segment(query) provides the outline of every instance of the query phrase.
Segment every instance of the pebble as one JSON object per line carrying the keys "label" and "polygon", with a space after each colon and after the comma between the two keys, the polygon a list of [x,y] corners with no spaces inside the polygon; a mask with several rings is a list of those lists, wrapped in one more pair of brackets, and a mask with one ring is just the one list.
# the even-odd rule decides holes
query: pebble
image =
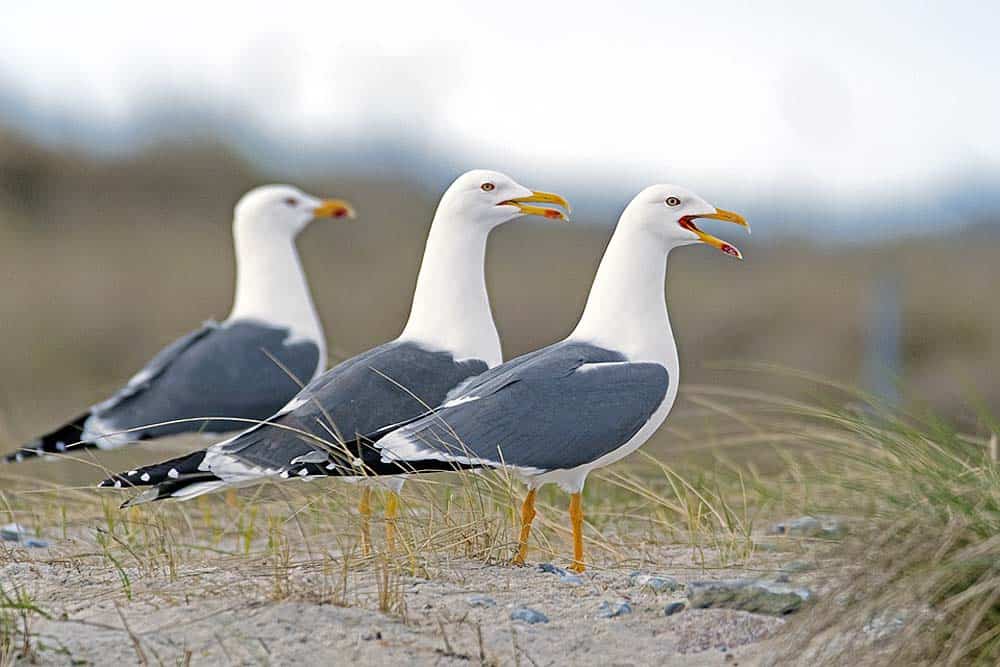
{"label": "pebble", "polygon": [[549,563],[542,563],[537,566],[538,572],[553,574],[560,576],[560,582],[573,585],[579,585],[584,583],[583,579],[579,576],[564,569]]}
{"label": "pebble", "polygon": [[472,595],[467,598],[467,602],[470,606],[477,607],[491,607],[496,606],[496,602],[493,598],[483,595]]}
{"label": "pebble", "polygon": [[630,575],[630,582],[642,588],[650,590],[656,593],[667,592],[671,592],[681,590],[684,586],[673,577],[642,574],[643,573],[635,572]]}
{"label": "pebble", "polygon": [[600,606],[597,614],[599,618],[613,618],[632,613],[633,609],[629,603],[624,601],[617,604],[618,605],[613,605],[606,601],[603,601]]}
{"label": "pebble", "polygon": [[30,532],[22,525],[15,523],[8,523],[0,527],[0,537],[3,541],[16,542],[23,544],[23,546],[31,548],[46,548],[50,546],[47,541],[31,536]]}
{"label": "pebble", "polygon": [[687,592],[690,605],[695,608],[720,607],[773,615],[786,615],[799,609],[812,595],[808,589],[796,588],[785,584],[758,580],[738,579],[719,581],[697,581],[688,583]]}
{"label": "pebble", "polygon": [[510,617],[511,620],[519,620],[529,624],[548,623],[549,621],[548,617],[538,611],[525,607],[518,607],[511,612]]}
{"label": "pebble", "polygon": [[810,516],[803,516],[787,520],[773,524],[768,530],[768,534],[801,537],[817,537],[831,539],[837,539],[843,537],[846,532],[844,525],[837,519],[829,517],[821,518]]}
{"label": "pebble", "polygon": [[873,617],[864,625],[862,629],[868,636],[877,641],[881,641],[894,634],[903,628],[905,624],[905,616],[891,611],[883,611]]}
{"label": "pebble", "polygon": [[675,601],[666,605],[664,609],[664,614],[667,616],[671,616],[678,613],[682,611],[686,608],[686,603],[682,601]]}
{"label": "pebble", "polygon": [[0,538],[5,541],[20,542],[21,536],[28,533],[27,529],[21,525],[16,523],[11,523],[0,526]]}

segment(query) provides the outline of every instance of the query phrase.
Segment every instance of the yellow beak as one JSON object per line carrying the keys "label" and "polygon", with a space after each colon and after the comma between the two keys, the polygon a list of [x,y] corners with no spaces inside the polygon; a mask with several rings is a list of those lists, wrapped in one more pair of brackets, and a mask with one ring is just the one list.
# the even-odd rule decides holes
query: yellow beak
{"label": "yellow beak", "polygon": [[[531,195],[524,197],[503,201],[498,205],[511,205],[517,207],[524,215],[537,215],[547,218],[568,221],[568,214],[572,209],[568,201],[560,195],[541,191],[532,191]],[[553,208],[529,205],[533,203],[544,203],[557,205],[566,209],[566,213]]]}
{"label": "yellow beak", "polygon": [[716,209],[716,213],[693,216],[685,216],[681,218],[680,225],[696,234],[702,242],[738,259],[743,259],[742,255],[738,248],[729,243],[702,231],[692,221],[697,218],[717,219],[729,222],[745,227],[749,230],[749,223],[739,214],[721,209]]}
{"label": "yellow beak", "polygon": [[345,201],[340,199],[328,199],[323,202],[312,211],[315,218],[343,218],[354,219],[356,215],[355,211],[351,205]]}

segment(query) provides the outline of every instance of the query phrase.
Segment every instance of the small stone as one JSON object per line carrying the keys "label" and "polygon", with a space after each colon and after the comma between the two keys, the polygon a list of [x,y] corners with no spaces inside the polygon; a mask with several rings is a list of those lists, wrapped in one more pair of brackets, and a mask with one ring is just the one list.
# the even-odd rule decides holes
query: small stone
{"label": "small stone", "polygon": [[667,616],[671,616],[676,614],[682,611],[686,608],[686,603],[682,601],[675,601],[666,605],[664,609],[664,614]]}
{"label": "small stone", "polygon": [[905,623],[905,616],[891,611],[884,611],[871,617],[862,629],[871,639],[877,642],[885,639],[896,633],[904,627]]}
{"label": "small stone", "polygon": [[583,579],[579,576],[575,574],[570,573],[566,573],[560,576],[560,582],[573,585],[580,585],[584,583]]}
{"label": "small stone", "polygon": [[538,571],[543,573],[556,574],[560,576],[563,576],[567,574],[567,571],[561,568],[550,563],[542,563],[537,566]]}
{"label": "small stone", "polygon": [[840,521],[830,517],[820,518],[809,516],[803,516],[797,518],[784,521],[774,524],[768,529],[768,534],[798,537],[816,537],[830,539],[838,539],[844,536],[846,529]]}
{"label": "small stone", "polygon": [[467,598],[467,602],[470,606],[477,607],[492,607],[496,605],[496,601],[492,598],[484,595],[472,595]]}
{"label": "small stone", "polygon": [[0,539],[6,541],[19,542],[22,536],[26,535],[29,531],[23,526],[16,523],[9,523],[0,527]]}
{"label": "small stone", "polygon": [[543,614],[542,613],[526,607],[518,607],[511,612],[510,617],[511,620],[519,620],[529,624],[548,623],[549,621],[548,617]]}
{"label": "small stone", "polygon": [[806,600],[810,599],[812,593],[806,589],[794,588],[785,584],[755,580],[737,580],[692,582],[688,584],[687,593],[691,607],[698,608],[720,607],[773,615],[786,615],[799,609]]}
{"label": "small stone", "polygon": [[656,593],[679,591],[683,588],[682,584],[672,577],[664,576],[649,575],[637,573],[634,573],[629,577],[632,584]]}
{"label": "small stone", "polygon": [[632,613],[632,608],[628,602],[624,601],[617,604],[613,605],[606,601],[603,601],[600,606],[597,614],[599,618],[613,618]]}
{"label": "small stone", "polygon": [[380,630],[372,630],[362,634],[361,639],[365,641],[380,640],[382,639],[382,634]]}
{"label": "small stone", "polygon": [[0,526],[0,540],[20,543],[29,548],[48,548],[50,544],[46,541],[33,536],[27,528],[20,524],[14,523],[11,523]]}

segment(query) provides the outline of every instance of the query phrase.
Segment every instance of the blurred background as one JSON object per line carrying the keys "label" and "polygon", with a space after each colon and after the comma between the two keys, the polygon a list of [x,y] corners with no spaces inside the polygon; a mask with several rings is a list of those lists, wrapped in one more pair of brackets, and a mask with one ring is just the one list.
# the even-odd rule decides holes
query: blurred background
{"label": "blurred background", "polygon": [[315,223],[299,242],[335,362],[397,335],[403,325],[436,198],[458,173],[477,166],[504,170],[529,187],[559,192],[574,202],[574,226],[526,220],[500,228],[491,241],[487,270],[493,305],[508,357],[556,340],[572,329],[616,216],[633,193],[653,182],[677,182],[752,221],[753,237],[722,224],[711,229],[745,250],[742,264],[704,247],[687,249],[672,256],[667,291],[687,384],[713,383],[794,392],[814,399],[819,390],[784,376],[719,368],[719,364],[780,364],[859,386],[906,406],[932,410],[969,431],[981,430],[977,410],[1000,412],[1000,262],[1000,101],[997,3],[638,2],[600,3],[212,3],[179,1],[157,8],[97,1],[4,4],[0,40],[0,437],[6,450],[104,398],[165,344],[209,318],[225,318],[231,303],[234,268],[230,229],[232,206],[245,190],[266,182],[292,182],[317,194],[351,199],[361,215],[353,224]]}

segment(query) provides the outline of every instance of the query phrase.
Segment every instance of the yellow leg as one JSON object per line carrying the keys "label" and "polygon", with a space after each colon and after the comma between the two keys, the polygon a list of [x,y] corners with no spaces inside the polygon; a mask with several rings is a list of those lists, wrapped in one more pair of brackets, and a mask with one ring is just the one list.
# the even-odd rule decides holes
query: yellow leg
{"label": "yellow leg", "polygon": [[396,522],[396,518],[398,514],[399,497],[396,492],[390,490],[386,499],[385,508],[387,547],[390,552],[395,551],[396,537],[397,529]]}
{"label": "yellow leg", "polygon": [[573,562],[569,568],[571,570],[578,573],[582,573],[585,569],[585,565],[583,559],[583,521],[582,498],[580,493],[574,493],[571,497],[569,512],[572,525],[574,549],[574,555]]}
{"label": "yellow leg", "polygon": [[362,550],[364,556],[370,555],[371,549],[370,520],[372,512],[371,507],[371,488],[365,485],[362,489],[358,507],[361,520],[361,528]]}
{"label": "yellow leg", "polygon": [[532,488],[528,492],[523,502],[521,512],[521,526],[519,538],[519,546],[517,554],[513,560],[513,564],[518,565],[524,565],[526,560],[531,524],[536,514],[534,507],[536,495],[536,489]]}

